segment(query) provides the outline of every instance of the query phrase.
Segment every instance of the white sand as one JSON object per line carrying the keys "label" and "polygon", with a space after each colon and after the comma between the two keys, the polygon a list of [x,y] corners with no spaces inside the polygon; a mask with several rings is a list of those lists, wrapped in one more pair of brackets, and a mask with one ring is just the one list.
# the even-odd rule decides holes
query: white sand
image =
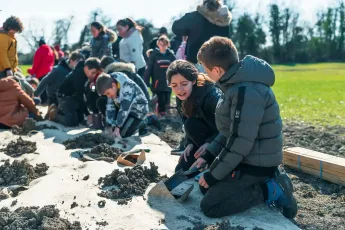
{"label": "white sand", "polygon": [[[135,197],[128,205],[120,206],[114,201],[105,199],[106,203],[105,208],[98,208],[97,202],[103,199],[96,194],[101,191],[98,185],[98,179],[110,173],[115,169],[120,167],[116,164],[112,164],[100,161],[88,162],[84,163],[75,158],[71,157],[71,152],[76,150],[66,150],[60,143],[64,140],[89,131],[82,128],[68,129],[58,124],[59,130],[45,130],[25,139],[36,142],[39,155],[31,154],[24,155],[20,158],[27,158],[31,164],[45,163],[49,166],[48,175],[32,182],[29,189],[21,193],[18,197],[5,200],[0,203],[0,207],[5,206],[9,207],[13,200],[17,199],[19,203],[10,209],[14,210],[20,206],[34,206],[55,205],[60,211],[61,216],[72,221],[79,220],[84,229],[173,229],[185,229],[193,226],[193,222],[201,222],[207,224],[215,223],[222,220],[206,218],[200,211],[199,204],[202,197],[197,185],[186,202],[182,204],[174,200],[165,200],[149,198],[150,204],[141,197]],[[228,218],[231,223],[251,229],[256,226],[265,229],[298,229],[295,225],[278,213],[271,211],[264,205],[235,216]],[[150,148],[151,152],[145,155],[147,159],[144,165],[148,165],[153,161],[158,166],[161,174],[171,175],[179,157],[170,155],[170,147],[156,136],[150,135],[142,139],[142,145]],[[17,138],[8,131],[1,131],[0,136],[0,143],[4,145]],[[108,225],[104,227],[96,225],[96,221],[107,221]],[[10,158],[4,154],[0,153],[0,160]],[[79,206],[71,210],[71,205],[75,201]],[[90,179],[86,181],[82,180],[85,175],[90,175]],[[165,224],[159,224],[160,219],[165,219]],[[90,201],[92,206],[87,207]]]}

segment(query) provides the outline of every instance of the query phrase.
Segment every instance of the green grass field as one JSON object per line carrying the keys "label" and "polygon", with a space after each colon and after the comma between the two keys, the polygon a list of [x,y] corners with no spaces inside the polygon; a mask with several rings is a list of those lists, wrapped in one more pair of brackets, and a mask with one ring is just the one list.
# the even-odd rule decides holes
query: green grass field
{"label": "green grass field", "polygon": [[[289,120],[298,120],[317,125],[341,125],[345,126],[345,64],[341,63],[323,63],[317,64],[277,65],[273,66],[276,74],[276,82],[273,88],[280,106],[282,117]],[[27,70],[30,66],[21,66],[24,74],[26,74]]]}
{"label": "green grass field", "polygon": [[273,67],[276,74],[276,82],[274,88],[273,88],[280,106],[282,116],[284,119],[304,121],[310,123],[318,125],[345,125],[345,64],[339,63],[324,63],[320,64],[315,64],[286,66],[278,65]]}

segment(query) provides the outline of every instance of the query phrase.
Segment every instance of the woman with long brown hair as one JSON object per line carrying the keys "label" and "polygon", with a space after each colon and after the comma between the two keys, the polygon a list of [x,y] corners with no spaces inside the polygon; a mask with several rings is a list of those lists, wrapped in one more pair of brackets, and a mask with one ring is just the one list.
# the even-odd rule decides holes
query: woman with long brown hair
{"label": "woman with long brown hair", "polygon": [[143,38],[141,34],[143,27],[139,26],[135,21],[129,18],[125,18],[118,21],[116,25],[119,35],[122,39],[119,44],[120,54],[120,59],[135,64],[138,73],[143,79],[146,67],[146,63],[143,54]]}
{"label": "woman with long brown hair", "polygon": [[182,60],[177,60],[171,64],[167,71],[167,79],[169,84],[176,96],[177,109],[182,119],[186,135],[186,147],[175,170],[177,171],[181,169],[185,171],[189,169],[196,160],[198,158],[206,153],[206,148],[211,141],[219,134],[215,122],[215,110],[222,93],[215,85],[213,81],[205,75],[199,73],[195,66],[189,62]]}

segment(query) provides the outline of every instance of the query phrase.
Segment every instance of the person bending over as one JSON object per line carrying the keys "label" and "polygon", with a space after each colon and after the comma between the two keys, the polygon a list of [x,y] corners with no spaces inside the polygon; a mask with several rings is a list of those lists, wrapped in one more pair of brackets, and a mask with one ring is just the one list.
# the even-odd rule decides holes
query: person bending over
{"label": "person bending over", "polygon": [[203,66],[209,77],[220,86],[224,94],[217,107],[216,114],[216,123],[219,134],[216,138],[206,149],[206,153],[197,160],[195,164],[199,167],[206,162],[210,165],[210,171],[201,176],[199,183],[205,195],[201,202],[201,209],[207,217],[220,217],[235,214],[246,210],[264,202],[277,207],[283,211],[283,215],[288,218],[295,218],[297,211],[297,205],[293,195],[292,182],[282,168],[278,167],[282,162],[282,122],[279,107],[272,89],[275,79],[274,71],[268,63],[258,58],[251,56],[247,56],[239,60],[237,49],[230,39],[222,37],[214,37],[202,45],[198,53],[198,60]]}
{"label": "person bending over", "polygon": [[96,88],[99,95],[104,95],[108,97],[107,104],[102,107],[101,111],[106,117],[107,128],[106,133],[114,137],[129,137],[136,133],[142,124],[148,112],[148,102],[140,87],[131,80],[124,74],[120,72],[115,72],[109,75],[107,74],[103,74],[97,79]]}
{"label": "person bending over", "polygon": [[76,126],[80,123],[84,123],[86,119],[85,117],[90,115],[86,103],[84,99],[85,90],[85,86],[89,79],[95,79],[100,69],[100,61],[96,58],[90,58],[85,61],[80,61],[75,68],[66,78],[60,87],[58,91],[58,101],[59,103],[58,108],[54,105],[50,106],[48,111],[50,119],[58,122],[64,125],[69,126]]}
{"label": "person bending over", "polygon": [[186,148],[184,152],[181,156],[177,165],[175,171],[182,169],[186,172],[196,160],[196,159],[203,155],[208,144],[212,142],[214,138],[219,134],[215,123],[215,112],[217,104],[223,93],[217,88],[212,80],[206,76],[198,73],[198,71],[194,65],[189,62],[181,60],[173,62],[167,70],[167,79],[170,86],[176,97],[177,109],[182,119],[186,135]]}

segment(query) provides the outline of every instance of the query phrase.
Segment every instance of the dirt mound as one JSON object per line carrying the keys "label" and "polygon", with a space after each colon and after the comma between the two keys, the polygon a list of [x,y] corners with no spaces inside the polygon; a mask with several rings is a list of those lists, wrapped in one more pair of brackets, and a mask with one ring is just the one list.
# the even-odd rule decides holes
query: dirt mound
{"label": "dirt mound", "polygon": [[37,164],[35,168],[31,165],[25,160],[20,161],[16,160],[15,160],[11,165],[9,160],[6,160],[4,164],[0,167],[0,186],[19,185],[29,185],[29,183],[33,180],[46,175],[46,171],[50,168],[44,163],[40,164]]}
{"label": "dirt mound", "polygon": [[[229,221],[225,220],[222,221],[222,222],[211,225],[197,224],[192,228],[188,228],[187,230],[243,230],[246,228],[239,226],[231,226],[231,224]],[[262,230],[264,229],[258,228],[257,227],[252,230]]]}
{"label": "dirt mound", "polygon": [[345,137],[341,135],[345,134],[344,128],[338,127],[329,127],[325,128],[317,127],[303,123],[299,122],[287,122],[284,126],[283,130],[284,136],[284,147],[302,147],[328,154],[336,156],[345,157]]}
{"label": "dirt mound", "polygon": [[65,145],[66,149],[75,149],[79,148],[81,149],[92,148],[103,143],[110,145],[114,144],[114,140],[108,137],[101,134],[84,134],[86,135],[82,135],[73,139],[68,140],[62,143]]}
{"label": "dirt mound", "polygon": [[1,151],[2,151],[7,155],[13,157],[19,157],[24,154],[29,153],[34,153],[37,149],[36,143],[34,142],[26,141],[19,137],[20,138],[16,140],[18,141],[11,141],[6,147],[6,148],[0,150]]}
{"label": "dirt mound", "polygon": [[89,151],[84,152],[84,154],[87,154],[91,156],[94,156],[94,158],[100,157],[103,158],[111,158],[112,160],[116,160],[117,158],[122,152],[120,149],[113,147],[108,144],[104,143],[103,143],[94,147]]}
{"label": "dirt mound", "polygon": [[45,129],[56,129],[58,128],[54,126],[42,125],[37,125],[36,121],[35,120],[31,118],[27,118],[22,126],[23,127],[13,126],[11,130],[14,135],[28,135],[33,132],[38,131]]}
{"label": "dirt mound", "polygon": [[158,171],[158,167],[154,163],[150,162],[150,168],[147,167],[137,166],[131,169],[127,168],[123,172],[118,169],[115,170],[110,174],[100,178],[99,179],[98,183],[104,187],[109,186],[118,186],[110,190],[101,191],[98,195],[105,198],[119,200],[119,204],[126,204],[133,195],[142,196],[145,192],[150,183],[154,183],[159,181],[164,177],[161,177]]}
{"label": "dirt mound", "polygon": [[59,229],[82,230],[80,222],[70,223],[67,219],[60,218],[59,211],[52,205],[48,206],[45,206],[41,208],[37,207],[21,207],[12,212],[8,208],[4,208],[0,209],[0,229],[46,229],[44,230],[53,229]]}

